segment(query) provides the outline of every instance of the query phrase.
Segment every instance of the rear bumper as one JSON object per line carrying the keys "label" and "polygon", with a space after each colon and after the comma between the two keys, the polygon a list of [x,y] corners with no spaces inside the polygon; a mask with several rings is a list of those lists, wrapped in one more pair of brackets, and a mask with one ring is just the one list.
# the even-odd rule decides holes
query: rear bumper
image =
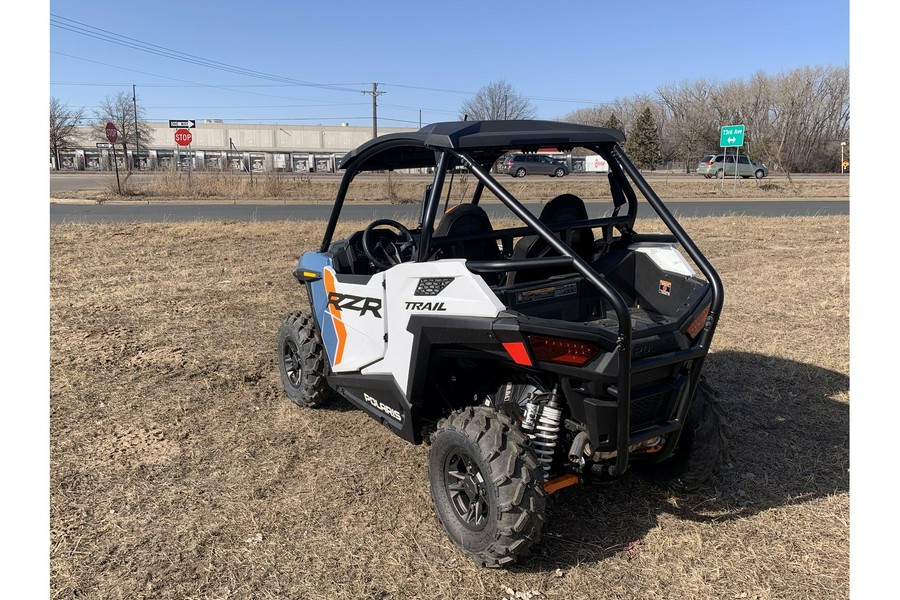
{"label": "rear bumper", "polygon": [[[637,331],[630,348],[629,395],[619,392],[621,352],[616,337],[611,331],[576,323],[570,328],[560,328],[557,321],[554,326],[532,319],[509,316],[495,320],[492,330],[508,353],[507,359],[536,375],[553,373],[561,384],[561,390],[574,421],[585,428],[595,451],[610,452],[681,430],[696,385],[695,366],[701,364],[708,351],[698,340],[692,340],[681,330],[685,325],[672,324],[668,331],[655,330],[651,335],[643,336]],[[589,342],[601,346],[601,351],[582,367],[537,360],[531,352],[528,339],[531,334],[552,336]]]}

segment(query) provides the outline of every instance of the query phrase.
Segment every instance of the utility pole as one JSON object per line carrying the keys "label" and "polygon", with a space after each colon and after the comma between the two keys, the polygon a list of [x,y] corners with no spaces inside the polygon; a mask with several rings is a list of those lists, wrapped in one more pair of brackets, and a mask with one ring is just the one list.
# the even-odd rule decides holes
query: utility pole
{"label": "utility pole", "polygon": [[373,138],[377,136],[377,96],[386,93],[382,91],[379,92],[377,89],[378,83],[373,82],[371,91],[361,91],[361,93],[366,94],[370,94],[372,97],[373,123]]}
{"label": "utility pole", "polygon": [[138,171],[140,171],[139,144],[139,139],[138,120],[136,100],[136,87],[133,83],[133,101],[134,111],[135,133],[135,158],[134,163]]}

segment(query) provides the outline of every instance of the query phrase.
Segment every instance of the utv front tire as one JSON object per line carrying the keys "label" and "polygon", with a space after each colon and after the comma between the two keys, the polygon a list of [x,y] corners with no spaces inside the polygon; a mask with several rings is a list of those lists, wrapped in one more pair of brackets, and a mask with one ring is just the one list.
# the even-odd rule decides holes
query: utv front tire
{"label": "utv front tire", "polygon": [[483,567],[497,567],[511,563],[525,555],[540,538],[546,502],[543,471],[519,426],[509,417],[486,407],[478,406],[457,411],[438,423],[437,431],[433,435],[429,458],[429,476],[431,493],[437,515],[447,534],[456,546]]}
{"label": "utv front tire", "polygon": [[724,410],[719,402],[713,389],[702,379],[699,383],[683,429],[674,453],[670,458],[660,463],[640,466],[637,470],[649,478],[665,485],[677,491],[687,492],[697,490],[719,471],[725,457],[730,430],[727,424]]}
{"label": "utv front tire", "polygon": [[332,393],[325,380],[326,368],[326,360],[323,346],[313,318],[307,313],[301,311],[289,315],[283,322],[278,333],[278,358],[281,377],[285,392],[292,401],[300,406],[309,407],[320,405],[328,399]]}

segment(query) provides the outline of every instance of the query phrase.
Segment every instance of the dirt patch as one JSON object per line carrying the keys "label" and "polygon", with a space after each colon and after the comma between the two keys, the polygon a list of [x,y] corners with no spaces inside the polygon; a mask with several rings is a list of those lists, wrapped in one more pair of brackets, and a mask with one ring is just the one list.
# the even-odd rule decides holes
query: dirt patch
{"label": "dirt patch", "polygon": [[[59,598],[522,598],[846,598],[849,593],[849,237],[847,217],[684,219],[682,223],[717,267],[725,282],[726,304],[708,364],[708,377],[727,409],[734,434],[730,457],[722,473],[698,494],[672,494],[631,475],[609,485],[569,488],[550,497],[543,540],[526,562],[509,570],[480,570],[462,556],[446,538],[432,510],[426,474],[427,448],[407,444],[344,402],[313,410],[294,407],[281,392],[273,342],[283,315],[307,303],[305,293],[290,275],[298,255],[318,245],[322,223],[209,223],[52,226],[50,284],[51,594]],[[659,224],[644,222],[639,229],[660,230]]]}

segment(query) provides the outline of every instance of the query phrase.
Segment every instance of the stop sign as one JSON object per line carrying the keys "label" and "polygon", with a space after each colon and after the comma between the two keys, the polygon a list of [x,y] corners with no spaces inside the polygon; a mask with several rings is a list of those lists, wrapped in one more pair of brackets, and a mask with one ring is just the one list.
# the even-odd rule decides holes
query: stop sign
{"label": "stop sign", "polygon": [[191,132],[187,129],[181,129],[175,130],[174,138],[177,144],[181,146],[187,146],[191,144],[192,140],[192,136]]}
{"label": "stop sign", "polygon": [[105,127],[106,137],[110,143],[115,143],[118,138],[118,132],[116,127],[112,122],[108,122]]}

